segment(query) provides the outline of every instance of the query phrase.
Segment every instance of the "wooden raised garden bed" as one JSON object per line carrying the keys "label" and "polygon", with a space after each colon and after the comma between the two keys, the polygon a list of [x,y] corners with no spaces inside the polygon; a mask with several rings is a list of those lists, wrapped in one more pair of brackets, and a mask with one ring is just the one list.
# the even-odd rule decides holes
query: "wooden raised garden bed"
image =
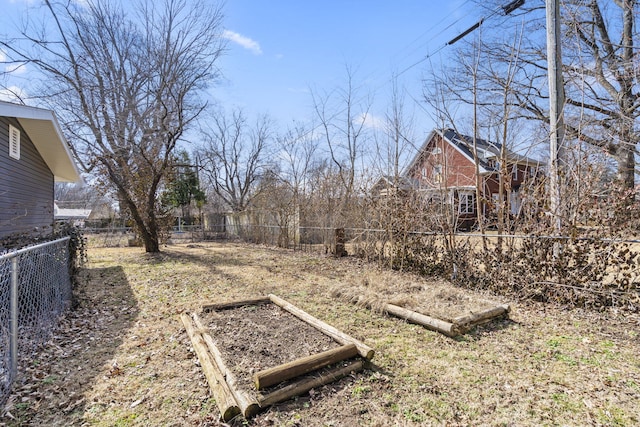
{"label": "wooden raised garden bed", "polygon": [[363,369],[365,360],[370,360],[374,354],[374,350],[360,341],[315,318],[297,307],[274,295],[268,297],[217,304],[204,305],[200,314],[182,314],[181,319],[190,338],[221,414],[222,419],[227,421],[239,415],[248,418],[264,408],[305,393],[314,388],[327,384],[352,373]]}
{"label": "wooden raised garden bed", "polygon": [[501,317],[507,315],[510,309],[508,305],[501,305],[484,310],[480,312],[473,313],[463,316],[457,317],[449,321],[434,317],[398,306],[388,303],[384,305],[384,311],[390,314],[404,319],[412,323],[420,324],[431,330],[436,331],[450,337],[454,337],[465,333],[473,327],[490,321],[495,318]]}
{"label": "wooden raised garden bed", "polygon": [[431,313],[425,308],[415,310],[387,302],[378,295],[372,295],[370,291],[363,291],[359,294],[352,289],[347,291],[339,288],[333,290],[333,295],[352,302],[358,305],[366,307],[374,311],[380,311],[404,319],[409,322],[421,325],[431,330],[436,331],[450,337],[455,337],[467,332],[475,326],[500,318],[507,316],[510,310],[509,304],[492,304],[488,305],[486,301],[478,308],[471,310],[462,310],[462,314],[455,316],[445,316],[441,314]]}

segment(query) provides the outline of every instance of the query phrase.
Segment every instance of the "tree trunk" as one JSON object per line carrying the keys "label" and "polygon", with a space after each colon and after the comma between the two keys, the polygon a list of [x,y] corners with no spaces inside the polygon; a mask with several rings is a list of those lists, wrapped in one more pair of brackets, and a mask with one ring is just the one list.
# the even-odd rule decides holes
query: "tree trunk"
{"label": "tree trunk", "polygon": [[617,177],[620,184],[624,190],[632,190],[635,186],[635,162],[633,148],[633,144],[629,143],[627,144],[622,144],[619,146],[615,157],[618,163]]}
{"label": "tree trunk", "polygon": [[151,233],[144,228],[141,232],[141,237],[143,241],[145,249],[145,252],[150,253],[156,253],[160,252],[160,246],[157,232],[153,229]]}
{"label": "tree trunk", "polygon": [[148,196],[146,212],[146,223],[142,217],[139,226],[144,230],[143,239],[145,247],[145,252],[150,253],[156,253],[160,252],[160,227],[156,213],[155,203],[159,178],[159,176],[152,184]]}

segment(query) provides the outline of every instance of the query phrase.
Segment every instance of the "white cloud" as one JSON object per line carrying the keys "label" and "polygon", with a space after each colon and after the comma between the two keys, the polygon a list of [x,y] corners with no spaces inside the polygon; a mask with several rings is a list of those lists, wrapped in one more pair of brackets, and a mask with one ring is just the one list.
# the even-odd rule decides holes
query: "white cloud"
{"label": "white cloud", "polygon": [[24,74],[27,70],[27,68],[25,64],[21,63],[16,63],[12,64],[7,64],[4,70],[8,73],[15,74],[15,75]]}
{"label": "white cloud", "polygon": [[27,71],[25,63],[17,63],[9,62],[5,52],[0,49],[0,64],[4,64],[4,72],[12,74],[22,74]]}
{"label": "white cloud", "polygon": [[306,94],[310,93],[309,89],[304,87],[299,88],[293,87],[288,87],[287,90],[289,93],[300,94]]}
{"label": "white cloud", "polygon": [[372,129],[385,129],[386,125],[386,122],[384,118],[370,114],[362,113],[354,119],[354,122],[358,124],[362,124],[364,127]]}
{"label": "white cloud", "polygon": [[241,46],[242,47],[251,51],[257,55],[261,55],[262,51],[259,43],[255,41],[250,38],[229,30],[225,30],[222,36],[227,39]]}
{"label": "white cloud", "polygon": [[21,88],[17,86],[11,86],[9,87],[0,89],[0,100],[17,103],[23,103],[27,96],[26,92]]}

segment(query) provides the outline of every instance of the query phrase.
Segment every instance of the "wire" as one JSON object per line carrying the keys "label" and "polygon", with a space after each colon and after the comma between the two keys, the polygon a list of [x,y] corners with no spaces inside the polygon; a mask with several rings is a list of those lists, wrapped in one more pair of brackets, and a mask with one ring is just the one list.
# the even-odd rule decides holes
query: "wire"
{"label": "wire", "polygon": [[[444,35],[445,32],[464,19],[471,15],[472,11],[469,7],[466,12],[434,34],[427,40],[421,43],[409,52],[409,55],[417,51],[438,37]],[[434,26],[417,37],[391,57],[393,59],[398,57],[413,45],[428,34],[433,32],[439,26]],[[428,59],[433,55],[443,49],[447,45],[443,45],[425,58],[423,58],[407,67],[394,76],[397,77]],[[457,9],[449,13],[441,22],[445,22],[450,17],[461,9],[472,0],[465,0]],[[320,124],[313,127],[308,131],[297,137],[296,140],[306,137],[323,126]],[[366,80],[370,80],[376,76],[379,70],[374,70],[363,78]],[[378,90],[390,83],[393,80],[386,80],[373,90]],[[330,116],[329,120],[333,119],[347,110],[345,108]],[[361,97],[357,102],[363,101],[366,97]]]}
{"label": "wire", "polygon": [[[458,41],[480,26],[483,22],[495,16],[501,11],[506,15],[514,10],[524,4],[524,0],[514,0],[506,5],[496,7],[488,16],[481,18],[478,22],[468,29],[448,42],[442,45],[433,52],[429,53],[424,57],[408,66],[398,73],[394,74],[394,78],[398,77],[420,64],[428,60],[446,47]],[[430,41],[440,35],[464,18],[472,12],[468,12],[449,25],[428,40]],[[318,124],[306,132],[294,139],[299,140],[306,137],[322,127],[322,124]],[[347,111],[348,107],[346,107],[330,116],[327,120],[332,120]],[[407,47],[430,32],[427,31],[408,44]],[[378,90],[384,86],[392,82],[392,80],[388,80],[374,89]],[[374,76],[376,72],[373,72],[364,77],[369,79]],[[355,102],[362,102],[365,98],[364,96],[359,99]],[[417,104],[421,106],[413,96],[412,98]],[[466,0],[463,4],[469,3],[470,0]],[[394,57],[400,54],[398,52]],[[451,16],[452,12],[447,16]]]}
{"label": "wire", "polygon": [[[464,19],[471,15],[472,11],[469,7],[466,13],[462,14],[455,20],[442,29],[438,31],[427,40],[421,43],[413,49],[408,52],[408,55],[412,54],[428,45],[431,42],[457,24]],[[395,63],[394,59],[398,58],[406,50],[428,34],[436,30],[439,26],[434,26],[417,37],[406,46],[396,53],[391,59]],[[465,5],[472,0],[466,0],[455,10],[448,14],[441,22],[446,22],[450,16],[464,8]]]}
{"label": "wire", "polygon": [[426,61],[446,47],[451,45],[455,43],[482,25],[484,21],[490,19],[494,16],[499,13],[500,10],[506,11],[506,8],[511,8],[514,3],[518,2],[522,2],[520,5],[525,2],[522,0],[516,0],[507,5],[498,7],[486,17],[481,18],[481,19],[469,28],[440,47],[433,52],[428,54],[423,58],[406,68],[401,71],[398,76],[403,74],[408,71],[412,68]]}

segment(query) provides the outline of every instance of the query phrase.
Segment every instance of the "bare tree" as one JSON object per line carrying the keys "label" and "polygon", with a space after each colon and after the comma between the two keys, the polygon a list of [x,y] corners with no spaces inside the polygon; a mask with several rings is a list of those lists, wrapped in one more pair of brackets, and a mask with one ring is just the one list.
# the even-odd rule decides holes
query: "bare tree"
{"label": "bare tree", "polygon": [[[390,252],[388,261],[390,266],[401,269],[405,267],[407,239],[410,234],[422,230],[421,219],[423,208],[420,198],[410,192],[403,176],[402,171],[409,149],[415,148],[414,141],[414,127],[413,116],[407,110],[405,102],[405,95],[398,84],[398,80],[394,77],[392,82],[389,106],[385,116],[384,129],[376,134],[377,144],[376,157],[372,165],[378,165],[376,179],[369,195],[368,202],[369,209],[363,209],[362,218],[369,228],[384,230],[384,247],[388,242],[395,250]],[[414,209],[419,204],[421,209]]]}
{"label": "bare tree", "polygon": [[[334,221],[338,222],[332,226],[342,226],[356,191],[356,180],[358,164],[366,139],[366,125],[371,105],[370,97],[361,97],[355,84],[353,71],[347,67],[347,82],[345,88],[341,88],[331,93],[326,93],[322,96],[312,93],[314,110],[320,123],[328,150],[333,169],[337,170],[340,186],[340,204],[334,212]],[[337,103],[333,104],[335,98],[337,98]]]}
{"label": "bare tree", "polygon": [[223,50],[223,40],[220,36],[222,15],[219,7],[205,1],[171,0],[156,1],[144,0],[132,7],[134,13],[111,1],[55,2],[45,0],[44,6],[51,28],[29,26],[23,31],[21,40],[0,41],[0,45],[11,61],[35,65],[42,73],[47,86],[40,89],[59,115],[75,155],[86,171],[96,174],[101,182],[113,189],[116,196],[131,215],[147,252],[159,252],[160,220],[158,195],[165,173],[170,166],[172,152],[182,136],[207,105],[198,95],[218,74],[216,63]]}
{"label": "bare tree", "polygon": [[602,148],[616,159],[618,166],[618,179],[625,189],[633,189],[635,180],[635,154],[640,138],[635,122],[640,114],[640,103],[637,90],[640,84],[639,59],[634,45],[637,34],[634,28],[638,18],[637,2],[633,0],[618,0],[606,3],[617,9],[603,11],[600,1],[593,0],[577,4],[568,10],[568,25],[573,35],[568,53],[574,58],[564,69],[567,81],[567,102],[577,114],[582,114],[583,119],[569,122],[569,130],[573,136],[594,146]]}
{"label": "bare tree", "polygon": [[272,136],[271,131],[272,124],[269,118],[265,116],[258,118],[253,126],[248,124],[244,114],[241,110],[235,110],[230,115],[222,113],[212,117],[210,123],[202,129],[204,141],[199,150],[203,170],[215,194],[224,201],[228,208],[235,212],[241,212],[248,208],[253,198],[257,196],[260,188],[257,184],[267,168],[267,152],[268,144]]}
{"label": "bare tree", "polygon": [[75,208],[83,208],[92,206],[95,202],[101,198],[100,194],[92,187],[84,183],[74,183],[56,182],[54,185],[54,197],[57,203],[62,202],[71,205]]}
{"label": "bare tree", "polygon": [[[638,88],[640,84],[640,64],[636,44],[637,36],[638,4],[637,0],[618,0],[612,1],[589,0],[562,2],[563,39],[562,43],[565,102],[564,114],[567,137],[587,143],[602,150],[615,159],[617,166],[617,178],[622,187],[629,190],[634,188],[636,163],[635,154],[640,138],[640,133],[636,124],[640,111]],[[520,60],[513,75],[511,104],[521,117],[549,123],[547,81],[547,69],[544,30],[544,3],[540,0],[529,2],[523,9],[524,36],[519,54]],[[509,64],[513,48],[505,35],[509,30],[502,21],[499,34],[483,50],[491,53],[483,65],[495,67],[498,63]],[[510,78],[506,74],[502,77],[494,76],[497,80]]]}
{"label": "bare tree", "polygon": [[382,136],[383,142],[378,145],[377,155],[379,156],[377,164],[384,165],[386,171],[382,171],[397,180],[400,176],[402,170],[403,164],[406,160],[408,150],[415,148],[414,121],[413,115],[407,111],[405,99],[405,95],[402,88],[398,86],[398,81],[395,76],[391,81],[392,82],[389,107],[385,116],[385,123]]}
{"label": "bare tree", "polygon": [[314,134],[301,125],[296,125],[293,129],[289,129],[285,134],[278,137],[276,142],[279,150],[280,178],[291,188],[297,199],[303,198],[308,189],[308,182],[318,147]]}
{"label": "bare tree", "polygon": [[93,208],[108,203],[112,203],[99,189],[91,185],[84,183],[67,183],[59,182],[54,184],[54,191],[55,199],[59,207],[76,208]]}
{"label": "bare tree", "polygon": [[258,208],[270,210],[272,217],[279,230],[278,245],[287,247],[292,241],[297,244],[300,238],[299,229],[305,208],[309,205],[308,200],[310,185],[311,171],[313,167],[317,148],[317,143],[313,133],[302,125],[298,124],[277,137],[275,147],[279,151],[276,157],[277,163],[272,166],[269,176],[261,180],[261,190],[262,196]]}

